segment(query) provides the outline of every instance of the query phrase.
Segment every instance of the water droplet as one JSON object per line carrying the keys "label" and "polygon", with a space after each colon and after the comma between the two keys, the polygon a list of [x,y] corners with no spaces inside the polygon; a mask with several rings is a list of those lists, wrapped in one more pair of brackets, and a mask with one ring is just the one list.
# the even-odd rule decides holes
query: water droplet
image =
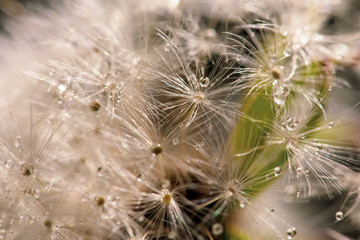
{"label": "water droplet", "polygon": [[292,54],[292,50],[288,48],[287,47],[284,51],[284,56],[287,57],[291,56]]}
{"label": "water droplet", "polygon": [[329,125],[329,129],[332,129],[334,125],[334,122],[330,122]]}
{"label": "water droplet", "polygon": [[216,223],[212,225],[212,231],[213,235],[218,236],[222,234],[223,232],[223,228],[222,224],[218,223]]}
{"label": "water droplet", "polygon": [[239,208],[245,208],[246,205],[245,204],[243,201],[241,201],[239,206],[241,207]]}
{"label": "water droplet", "polygon": [[5,167],[5,168],[9,169],[13,167],[14,165],[14,161],[11,159],[7,159],[9,160],[6,160],[4,165]]}
{"label": "water droplet", "polygon": [[340,221],[344,219],[344,213],[342,211],[338,211],[337,213],[336,211],[335,217],[337,221]]}
{"label": "water droplet", "polygon": [[275,176],[277,176],[281,173],[282,169],[280,167],[276,167],[275,166],[274,171]]}
{"label": "water droplet", "polygon": [[288,239],[292,239],[296,236],[297,232],[295,227],[292,227],[287,230],[287,235]]}
{"label": "water droplet", "polygon": [[270,211],[268,212],[272,212],[276,211],[272,208],[268,210]]}
{"label": "water droplet", "polygon": [[328,89],[330,92],[332,90],[332,86],[329,86]]}
{"label": "water droplet", "polygon": [[167,179],[166,179],[162,180],[161,188],[162,187],[164,189],[166,189],[170,187],[170,181]]}
{"label": "water droplet", "polygon": [[177,234],[176,233],[175,231],[172,231],[168,232],[168,236],[167,234],[168,239],[175,239]]}
{"label": "water droplet", "polygon": [[288,117],[285,122],[282,123],[282,127],[284,127],[288,130],[291,131],[297,128],[299,124],[299,121],[294,117]]}
{"label": "water droplet", "polygon": [[305,173],[306,176],[309,176],[311,172],[309,171],[311,170],[306,170]]}
{"label": "water droplet", "polygon": [[167,53],[168,52],[171,50],[171,46],[170,43],[166,43],[164,47],[164,49]]}
{"label": "water droplet", "polygon": [[60,85],[59,84],[58,89],[60,95],[64,93],[67,89],[65,85]]}
{"label": "water droplet", "polygon": [[120,103],[123,97],[123,92],[120,88],[117,92],[116,102],[119,103]]}
{"label": "water droplet", "polygon": [[179,143],[179,139],[178,138],[174,138],[172,141],[173,145],[178,145]]}
{"label": "water droplet", "polygon": [[14,144],[16,148],[21,148],[22,145],[21,140],[21,136],[17,136],[16,135]]}
{"label": "water droplet", "polygon": [[303,174],[303,168],[302,167],[298,167],[296,170],[298,174],[299,175]]}
{"label": "water droplet", "polygon": [[210,81],[208,77],[201,77],[200,80],[200,86],[203,87],[207,87],[209,85]]}

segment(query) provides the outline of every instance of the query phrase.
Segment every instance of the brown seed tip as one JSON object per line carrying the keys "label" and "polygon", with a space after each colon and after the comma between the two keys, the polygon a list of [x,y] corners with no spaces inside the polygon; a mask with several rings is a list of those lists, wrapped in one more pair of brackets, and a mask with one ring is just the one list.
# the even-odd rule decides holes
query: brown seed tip
{"label": "brown seed tip", "polygon": [[91,110],[95,112],[99,110],[101,106],[99,102],[97,101],[93,101],[95,102],[92,102],[90,106]]}

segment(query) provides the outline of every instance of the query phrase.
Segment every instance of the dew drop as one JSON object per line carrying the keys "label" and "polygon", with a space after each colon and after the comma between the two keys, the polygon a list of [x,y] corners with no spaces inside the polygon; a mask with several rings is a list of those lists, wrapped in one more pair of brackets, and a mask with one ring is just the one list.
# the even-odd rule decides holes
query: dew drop
{"label": "dew drop", "polygon": [[330,122],[329,125],[329,129],[332,129],[334,125],[334,122]]}
{"label": "dew drop", "polygon": [[245,204],[242,200],[240,203],[240,208],[245,208],[246,205]]}
{"label": "dew drop", "polygon": [[291,56],[292,54],[292,50],[288,48],[284,50],[284,56],[287,57]]}
{"label": "dew drop", "polygon": [[223,232],[223,228],[222,224],[218,223],[216,223],[212,225],[212,231],[213,235],[218,236],[222,234]]}
{"label": "dew drop", "polygon": [[60,95],[64,93],[66,90],[67,89],[65,85],[60,85],[59,84],[58,89]]}
{"label": "dew drop", "polygon": [[168,239],[175,239],[177,234],[176,233],[175,231],[172,231],[168,232],[168,236],[167,234]]}
{"label": "dew drop", "polygon": [[209,85],[210,81],[208,77],[201,77],[200,80],[200,86],[203,87],[207,87]]}
{"label": "dew drop", "polygon": [[14,144],[16,148],[21,148],[22,144],[21,143],[21,136],[17,136],[16,135]]}
{"label": "dew drop", "polygon": [[276,176],[278,176],[282,171],[283,170],[279,167],[275,167],[274,170],[275,177]]}
{"label": "dew drop", "polygon": [[299,124],[299,121],[294,117],[288,117],[285,122],[282,123],[282,126],[285,126],[286,129],[290,131],[291,131],[297,128]]}
{"label": "dew drop", "polygon": [[298,174],[299,175],[303,174],[303,168],[302,167],[298,167],[296,170]]}
{"label": "dew drop", "polygon": [[309,176],[311,172],[309,171],[311,170],[306,170],[305,173],[306,176]]}
{"label": "dew drop", "polygon": [[172,141],[173,145],[175,146],[179,144],[179,139],[178,138],[174,138]]}
{"label": "dew drop", "polygon": [[288,239],[292,239],[296,236],[297,232],[295,227],[292,227],[287,230],[287,235]]}
{"label": "dew drop", "polygon": [[116,102],[119,103],[120,103],[123,97],[123,92],[120,88],[117,92]]}
{"label": "dew drop", "polygon": [[5,168],[9,169],[13,167],[14,165],[14,161],[11,159],[7,159],[9,160],[6,160],[4,165],[5,167]]}
{"label": "dew drop", "polygon": [[342,211],[338,211],[337,213],[336,211],[335,217],[337,221],[342,221],[344,218],[344,213]]}
{"label": "dew drop", "polygon": [[167,179],[166,179],[162,180],[161,188],[162,187],[164,189],[166,189],[170,187],[170,181]]}
{"label": "dew drop", "polygon": [[330,92],[332,90],[332,86],[329,86],[328,89]]}
{"label": "dew drop", "polygon": [[171,46],[168,42],[166,45],[165,43],[164,50],[165,52],[169,52],[171,50]]}

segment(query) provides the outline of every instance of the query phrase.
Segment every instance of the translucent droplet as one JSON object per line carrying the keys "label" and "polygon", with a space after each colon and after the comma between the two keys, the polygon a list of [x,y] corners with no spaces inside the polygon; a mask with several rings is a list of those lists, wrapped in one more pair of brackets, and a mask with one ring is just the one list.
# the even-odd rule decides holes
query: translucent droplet
{"label": "translucent droplet", "polygon": [[118,103],[120,103],[123,97],[123,92],[120,88],[117,92],[117,96],[116,101]]}
{"label": "translucent droplet", "polygon": [[275,176],[277,176],[281,173],[282,169],[280,167],[276,167],[275,166],[274,171]]}
{"label": "translucent droplet", "polygon": [[216,32],[213,28],[209,28],[204,31],[204,35],[208,38],[214,38],[216,36]]}
{"label": "translucent droplet", "polygon": [[208,77],[201,77],[200,80],[200,86],[203,87],[207,87],[209,85],[210,81]]}
{"label": "translucent droplet", "polygon": [[342,211],[338,211],[337,213],[336,211],[335,217],[337,221],[340,221],[344,219],[344,213]]}
{"label": "translucent droplet", "polygon": [[309,171],[311,170],[306,170],[305,173],[306,176],[309,176],[311,172]]}
{"label": "translucent droplet", "polygon": [[296,170],[298,174],[299,175],[303,174],[303,168],[302,167],[298,167]]}
{"label": "translucent droplet", "polygon": [[288,239],[292,239],[296,236],[297,232],[295,227],[292,227],[287,230],[287,235]]}
{"label": "translucent droplet", "polygon": [[169,188],[171,183],[170,184],[170,180],[166,179],[162,180],[162,182],[161,186],[164,190],[165,189]]}
{"label": "translucent droplet", "polygon": [[328,89],[330,92],[332,90],[332,86],[329,86]]}
{"label": "translucent droplet", "polygon": [[172,141],[173,145],[178,145],[179,143],[179,139],[178,138],[174,138]]}
{"label": "translucent droplet", "polygon": [[6,160],[4,165],[5,167],[5,168],[9,169],[13,167],[14,165],[14,161],[11,159],[7,159],[9,160]]}
{"label": "translucent droplet", "polygon": [[164,49],[167,53],[168,52],[171,50],[171,46],[170,43],[166,43],[168,44],[165,44]]}
{"label": "translucent droplet", "polygon": [[268,212],[272,212],[276,211],[272,208],[268,210],[270,211]]}
{"label": "translucent droplet", "polygon": [[291,56],[292,54],[292,50],[288,48],[287,47],[284,51],[284,56],[287,57]]}
{"label": "translucent droplet", "polygon": [[176,233],[175,231],[170,231],[167,236],[169,240],[170,239],[175,239],[177,234]]}
{"label": "translucent droplet", "polygon": [[297,128],[299,124],[299,121],[294,117],[288,117],[285,122],[282,123],[282,126],[286,128],[287,130],[291,131]]}
{"label": "translucent droplet", "polygon": [[67,89],[65,85],[60,85],[59,84],[58,89],[60,95],[64,93],[66,90]]}
{"label": "translucent droplet", "polygon": [[329,129],[332,129],[334,125],[334,122],[330,122],[329,125]]}
{"label": "translucent droplet", "polygon": [[246,205],[245,204],[243,201],[241,201],[239,206],[241,207],[239,208],[245,208]]}
{"label": "translucent droplet", "polygon": [[22,145],[21,140],[21,136],[17,136],[16,135],[14,144],[16,148],[20,148]]}
{"label": "translucent droplet", "polygon": [[222,224],[218,223],[216,223],[212,225],[212,232],[214,236],[218,236],[222,234],[223,232],[223,228]]}

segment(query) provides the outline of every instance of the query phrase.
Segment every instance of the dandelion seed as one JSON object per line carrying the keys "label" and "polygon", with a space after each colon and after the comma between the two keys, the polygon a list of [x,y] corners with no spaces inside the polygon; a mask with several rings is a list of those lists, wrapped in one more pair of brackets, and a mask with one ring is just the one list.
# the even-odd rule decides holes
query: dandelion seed
{"label": "dandelion seed", "polygon": [[95,112],[99,110],[101,106],[99,102],[95,101],[91,104],[91,107],[90,105],[91,110]]}
{"label": "dandelion seed", "polygon": [[158,155],[162,153],[163,151],[163,149],[159,143],[157,146],[156,146],[152,149],[152,153],[155,155]]}

